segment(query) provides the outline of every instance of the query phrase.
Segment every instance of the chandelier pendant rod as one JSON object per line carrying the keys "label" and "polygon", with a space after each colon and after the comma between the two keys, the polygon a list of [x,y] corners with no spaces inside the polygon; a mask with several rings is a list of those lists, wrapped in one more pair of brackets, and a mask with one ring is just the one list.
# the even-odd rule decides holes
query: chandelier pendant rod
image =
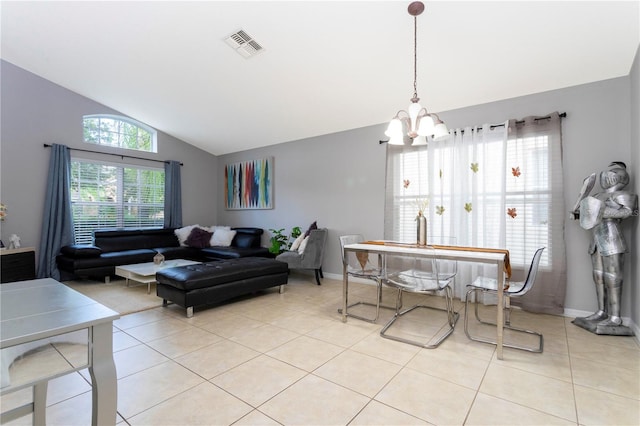
{"label": "chandelier pendant rod", "polygon": [[417,93],[417,16],[414,16],[414,92],[413,97],[411,101],[414,102],[418,102],[419,100]]}

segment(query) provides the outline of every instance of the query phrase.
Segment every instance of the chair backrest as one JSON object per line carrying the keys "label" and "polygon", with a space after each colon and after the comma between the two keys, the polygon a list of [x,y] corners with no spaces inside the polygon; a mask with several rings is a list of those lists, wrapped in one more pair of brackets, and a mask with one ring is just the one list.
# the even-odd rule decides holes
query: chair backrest
{"label": "chair backrest", "polygon": [[371,260],[377,256],[371,256],[365,252],[351,252],[345,253],[344,249],[345,245],[361,243],[365,241],[363,235],[359,234],[348,234],[339,237],[343,265],[347,265],[349,273],[355,273],[359,275],[369,275],[374,274],[379,275],[381,268],[381,261],[375,262],[375,263]]}
{"label": "chair backrest", "polygon": [[[342,256],[343,264],[348,263],[348,259],[345,255],[344,248],[346,245],[360,243],[364,241],[363,235],[359,234],[349,234],[347,235],[343,235],[339,237],[340,245]],[[350,265],[353,266],[355,265]]]}
{"label": "chair backrest", "polygon": [[427,246],[421,249],[426,253],[431,250],[429,257],[419,257],[407,255],[388,255],[386,262],[386,280],[398,287],[401,287],[409,291],[432,290],[438,290],[447,287],[450,283],[455,275],[455,273],[445,273],[439,269],[441,260],[437,258],[434,247]]}
{"label": "chair backrest", "polygon": [[532,287],[535,282],[539,264],[541,257],[545,247],[537,249],[533,257],[531,265],[528,272],[527,277],[523,286],[521,290],[513,293],[514,294],[522,295],[528,292]]}
{"label": "chair backrest", "polygon": [[321,268],[322,265],[325,248],[328,231],[325,227],[319,229],[311,230],[308,239],[306,246],[302,255],[302,268],[316,269]]}

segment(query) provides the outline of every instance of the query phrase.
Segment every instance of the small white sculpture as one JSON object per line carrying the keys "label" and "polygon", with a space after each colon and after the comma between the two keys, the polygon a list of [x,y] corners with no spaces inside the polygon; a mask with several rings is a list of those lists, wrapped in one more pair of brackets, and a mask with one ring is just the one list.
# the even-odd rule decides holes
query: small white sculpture
{"label": "small white sculpture", "polygon": [[15,234],[11,234],[10,239],[10,244],[9,248],[12,249],[16,249],[21,247],[20,238]]}

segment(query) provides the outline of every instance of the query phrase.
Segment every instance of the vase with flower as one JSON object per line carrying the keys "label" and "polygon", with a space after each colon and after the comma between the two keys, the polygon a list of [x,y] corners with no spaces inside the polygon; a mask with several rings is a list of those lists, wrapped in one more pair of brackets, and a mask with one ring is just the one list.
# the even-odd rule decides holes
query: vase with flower
{"label": "vase with flower", "polygon": [[420,246],[427,246],[427,222],[425,214],[425,211],[428,205],[428,199],[417,199],[416,202],[418,206],[418,215],[416,216],[417,228],[417,244]]}
{"label": "vase with flower", "polygon": [[[415,204],[417,208],[418,213],[415,219],[417,226],[417,234],[416,243],[420,246],[427,246],[427,222],[425,214],[429,203],[429,198],[421,198],[419,197],[415,199]],[[408,179],[403,179],[403,186],[405,190],[409,188],[410,182]]]}

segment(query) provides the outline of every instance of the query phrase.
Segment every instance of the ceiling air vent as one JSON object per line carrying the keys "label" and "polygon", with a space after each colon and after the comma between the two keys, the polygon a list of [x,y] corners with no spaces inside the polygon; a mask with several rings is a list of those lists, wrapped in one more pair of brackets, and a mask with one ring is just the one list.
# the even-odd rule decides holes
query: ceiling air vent
{"label": "ceiling air vent", "polygon": [[234,49],[242,56],[246,58],[254,56],[264,50],[264,48],[248,34],[243,30],[239,30],[226,38],[225,42]]}

